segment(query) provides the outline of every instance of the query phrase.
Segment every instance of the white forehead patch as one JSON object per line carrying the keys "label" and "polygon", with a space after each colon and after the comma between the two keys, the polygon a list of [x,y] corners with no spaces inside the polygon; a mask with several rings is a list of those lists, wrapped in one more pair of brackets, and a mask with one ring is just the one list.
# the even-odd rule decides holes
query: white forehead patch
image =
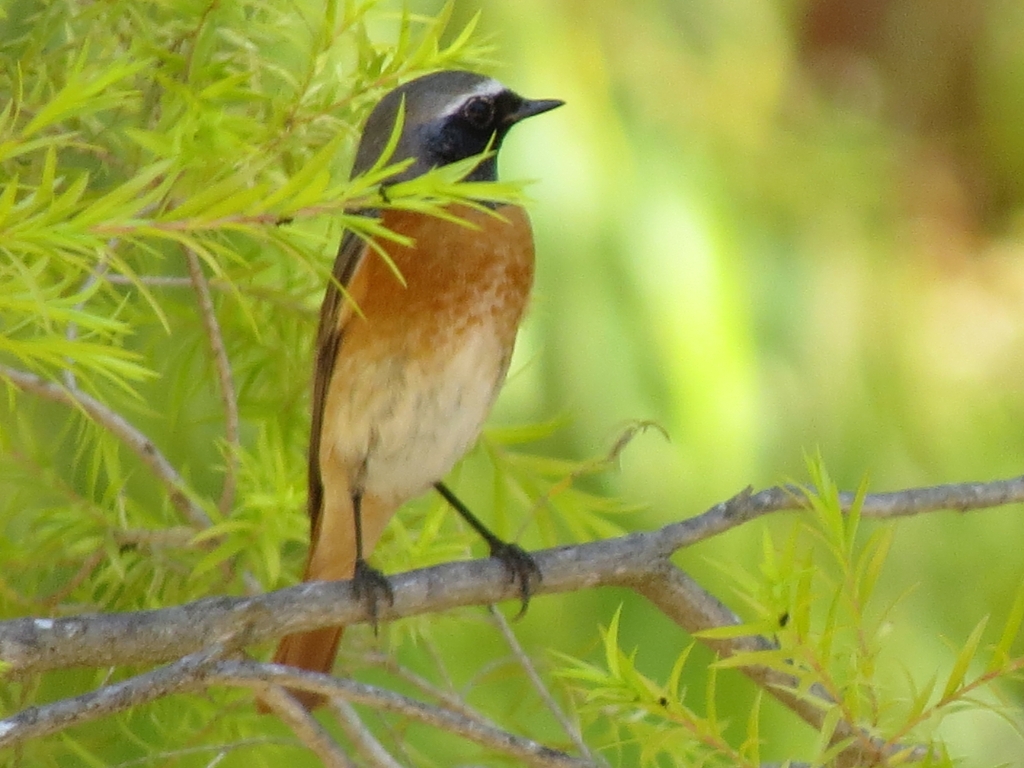
{"label": "white forehead patch", "polygon": [[445,104],[437,113],[437,118],[442,118],[450,116],[458,112],[461,107],[472,98],[483,96],[496,96],[506,90],[505,86],[495,79],[489,78],[480,82],[472,89],[466,92],[461,93],[454,97],[453,100]]}

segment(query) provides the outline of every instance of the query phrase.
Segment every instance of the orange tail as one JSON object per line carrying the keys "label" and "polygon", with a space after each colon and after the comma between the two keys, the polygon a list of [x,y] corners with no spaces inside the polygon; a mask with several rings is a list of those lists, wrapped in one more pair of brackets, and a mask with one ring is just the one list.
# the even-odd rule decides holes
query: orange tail
{"label": "orange tail", "polygon": [[[323,512],[319,516],[312,537],[310,552],[303,581],[334,580],[350,579],[354,573],[355,559],[354,530],[351,501],[346,492],[335,498],[331,491],[331,486],[326,486]],[[289,635],[281,640],[272,662],[311,671],[328,673],[332,670],[344,627],[325,628]],[[365,497],[362,506],[364,552],[372,552],[386,524],[395,510],[394,505],[384,505],[373,497]],[[289,689],[290,693],[308,709],[313,709],[325,703],[325,697],[315,693]],[[263,713],[270,711],[264,703],[258,702],[258,710]]]}
{"label": "orange tail", "polygon": [[[329,673],[333,667],[340,640],[344,631],[344,627],[330,627],[287,636],[279,644],[272,662],[318,672]],[[289,693],[297,699],[308,710],[316,709],[327,701],[323,696],[307,691],[289,689]],[[266,706],[261,702],[258,707],[262,713],[267,711]]]}

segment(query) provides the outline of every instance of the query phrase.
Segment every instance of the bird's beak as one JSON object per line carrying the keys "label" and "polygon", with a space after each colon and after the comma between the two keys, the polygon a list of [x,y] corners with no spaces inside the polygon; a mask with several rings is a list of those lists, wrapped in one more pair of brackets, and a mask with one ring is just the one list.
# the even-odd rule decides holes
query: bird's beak
{"label": "bird's beak", "polygon": [[509,126],[523,120],[535,116],[562,106],[565,102],[561,100],[553,99],[547,99],[535,100],[523,99],[517,108],[512,112],[506,116],[505,121]]}

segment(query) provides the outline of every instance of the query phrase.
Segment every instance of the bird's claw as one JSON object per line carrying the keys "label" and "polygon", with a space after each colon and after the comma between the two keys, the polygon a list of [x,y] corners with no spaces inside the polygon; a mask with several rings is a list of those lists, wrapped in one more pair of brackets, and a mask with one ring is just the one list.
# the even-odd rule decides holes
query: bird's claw
{"label": "bird's claw", "polygon": [[368,608],[375,636],[378,631],[378,607],[381,600],[385,600],[389,605],[393,605],[394,601],[393,591],[389,582],[382,572],[372,567],[365,560],[359,559],[356,563],[355,570],[352,581],[352,586],[355,597]]}
{"label": "bird's claw", "polygon": [[500,560],[508,572],[510,582],[517,582],[520,590],[521,608],[515,619],[519,618],[525,614],[535,586],[542,580],[542,574],[533,556],[518,545],[510,542],[497,541],[491,544],[491,556]]}

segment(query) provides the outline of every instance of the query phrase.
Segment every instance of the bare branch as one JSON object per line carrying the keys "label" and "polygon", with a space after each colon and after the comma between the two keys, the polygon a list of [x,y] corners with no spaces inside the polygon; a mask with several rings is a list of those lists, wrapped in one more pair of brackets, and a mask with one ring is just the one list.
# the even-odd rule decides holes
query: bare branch
{"label": "bare branch", "polygon": [[172,505],[196,528],[203,529],[211,526],[211,521],[203,509],[191,497],[186,483],[166,458],[148,437],[119,414],[97,399],[79,390],[70,390],[30,373],[0,365],[0,377],[7,380],[19,389],[67,406],[80,409],[122,441],[153,473],[166,488]]}
{"label": "bare branch", "polygon": [[[354,596],[349,582],[314,582],[267,594],[244,598],[216,597],[162,610],[49,619],[26,618],[0,622],[0,657],[13,675],[77,666],[101,666],[182,660],[148,674],[145,691],[127,681],[88,695],[48,706],[46,730],[31,730],[42,709],[30,709],[0,723],[0,746],[15,733],[50,733],[69,721],[69,713],[89,712],[92,717],[152,699],[192,681],[198,686],[212,680],[205,647],[222,647],[227,652],[292,633],[328,626],[357,624],[370,620],[363,602]],[[654,531],[534,553],[543,578],[536,591],[538,595],[609,585],[631,588],[649,599],[682,628],[691,633],[739,622],[736,616],[668,560],[674,551],[771,512],[804,507],[809,503],[797,488],[773,488],[755,494],[747,491],[693,518]],[[500,561],[485,559],[441,565],[391,577],[395,601],[381,610],[382,620],[520,598]],[[972,510],[1019,501],[1024,497],[1024,477],[993,483],[961,484],[867,496],[863,502],[863,515],[884,518],[944,509]],[[254,681],[306,688],[392,711],[400,711],[373,697],[361,699],[341,685],[356,685],[327,676],[295,678],[288,667],[226,667],[219,661],[217,674],[234,679],[221,682],[258,687]],[[745,673],[817,728],[830,701],[815,692],[796,694],[792,680],[776,670],[747,666]],[[851,765],[863,757],[879,757],[878,744],[844,722],[836,728],[836,738],[853,737],[839,764]],[[428,708],[446,714],[433,724],[463,735],[494,727],[451,709]],[[722,656],[773,647],[766,637],[704,640]],[[590,763],[543,762],[544,756],[536,765],[594,765]],[[848,506],[853,497],[843,496],[842,503]]]}
{"label": "bare branch", "polygon": [[262,694],[260,700],[288,725],[303,744],[316,754],[327,768],[356,768],[355,764],[345,755],[341,748],[313,716],[293,697],[285,689],[278,686],[268,686]]}
{"label": "bare branch", "polygon": [[197,301],[218,379],[225,418],[225,437],[227,445],[226,463],[222,493],[218,505],[220,511],[226,514],[233,505],[237,480],[239,437],[239,415],[237,397],[230,362],[224,344],[219,322],[217,318],[208,281],[203,272],[201,261],[194,251],[185,248],[186,259],[191,281],[197,297]]}
{"label": "bare branch", "polygon": [[0,748],[13,745],[61,731],[66,728],[147,703],[184,689],[191,683],[201,680],[210,666],[224,651],[219,645],[210,649],[186,656],[171,664],[124,681],[104,686],[95,691],[49,704],[30,708],[0,721]]}
{"label": "bare branch", "polygon": [[[951,484],[866,495],[862,503],[861,514],[865,517],[883,519],[940,511],[976,511],[1024,501],[1024,476],[991,482]],[[755,493],[749,488],[732,498],[716,505],[700,515],[666,526],[653,534],[642,534],[662,537],[657,551],[667,553],[708,538],[770,513],[810,508],[806,490],[795,486],[778,486]],[[842,493],[839,498],[842,509],[847,512],[855,501],[855,493]]]}
{"label": "bare branch", "polygon": [[517,661],[526,673],[529,680],[545,705],[583,756],[594,763],[605,763],[598,760],[586,744],[577,725],[566,716],[545,685],[532,661],[526,653],[503,615],[494,605],[489,605],[488,610]]}
{"label": "bare branch", "polygon": [[[353,594],[349,582],[312,582],[270,593],[248,597],[215,597],[161,610],[48,619],[23,618],[0,622],[0,659],[11,665],[10,673],[27,673],[67,667],[166,662],[200,650],[227,637],[244,636],[246,644],[268,642],[284,635],[334,625],[353,625],[370,620],[364,605]],[[713,507],[702,515],[650,532],[635,533],[611,539],[538,551],[534,555],[543,575],[536,594],[549,594],[607,585],[630,587],[655,599],[653,585],[664,579],[671,552],[770,512],[796,508],[806,502],[789,489],[772,488],[757,494],[746,492]],[[380,619],[387,620],[519,598],[518,590],[499,561],[490,558],[446,564],[391,576],[395,597],[394,605],[381,606]],[[1024,482],[1017,480],[988,484],[965,484],[923,490],[930,503],[917,502],[914,490],[865,497],[864,512],[894,517],[902,503],[921,511],[945,508],[979,509],[984,498],[995,504],[1017,501],[1024,492]],[[708,605],[695,596],[693,604],[660,600],[659,604],[683,627],[693,631],[736,621],[720,604]]]}
{"label": "bare branch", "polygon": [[174,276],[148,275],[130,277],[114,273],[105,276],[105,280],[110,283],[116,285],[132,285],[137,282],[152,287],[164,287],[187,288],[192,287],[192,282],[190,278]]}
{"label": "bare branch", "polygon": [[338,698],[329,700],[329,706],[337,718],[342,729],[360,754],[364,757],[373,768],[403,768],[386,750],[363,723],[352,705]]}
{"label": "bare branch", "polygon": [[217,661],[224,651],[218,647],[211,651],[192,655],[161,668],[71,699],[28,709],[0,722],[0,749],[11,746],[155,700],[166,695],[220,684],[254,689],[262,700],[266,697],[283,712],[290,723],[298,726],[297,733],[321,756],[330,755],[328,765],[349,768],[350,764],[320,728],[313,729],[308,715],[293,711],[280,688],[305,689],[414,719],[519,759],[523,764],[543,768],[594,768],[594,764],[577,759],[528,739],[511,734],[481,720],[467,718],[443,708],[429,705],[384,689],[324,674],[301,671],[290,667],[246,661]]}
{"label": "bare branch", "polygon": [[[889,518],[910,516],[922,513],[946,510],[964,512],[981,510],[1024,501],[1024,476],[999,481],[947,484],[887,493],[871,494],[865,498],[862,515],[874,518]],[[843,493],[840,497],[843,508],[848,510],[854,499],[854,494]]]}
{"label": "bare branch", "polygon": [[410,718],[518,759],[521,763],[538,768],[597,768],[593,763],[575,758],[526,738],[513,735],[479,718],[467,718],[443,707],[428,705],[397,693],[354,681],[320,673],[308,672],[285,666],[244,661],[223,661],[207,674],[206,681],[230,685],[237,685],[262,691],[267,684],[312,691],[353,703]]}

